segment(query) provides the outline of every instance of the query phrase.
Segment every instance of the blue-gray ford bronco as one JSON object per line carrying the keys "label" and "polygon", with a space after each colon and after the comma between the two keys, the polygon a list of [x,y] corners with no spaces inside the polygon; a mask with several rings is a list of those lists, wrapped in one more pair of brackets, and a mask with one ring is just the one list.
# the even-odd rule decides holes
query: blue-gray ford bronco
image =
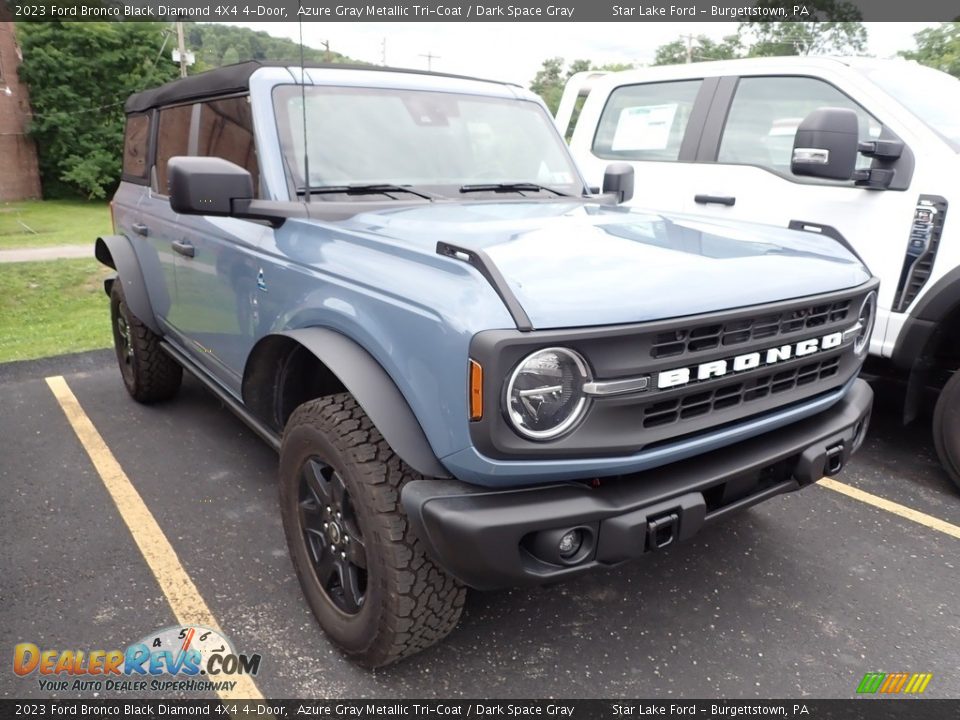
{"label": "blue-gray ford bronco", "polygon": [[[518,86],[460,77],[376,68],[290,67],[245,63],[187,77],[128,99],[122,178],[112,204],[115,234],[96,239],[96,257],[117,272],[106,282],[118,363],[128,394],[142,403],[169,400],[188,370],[279,453],[279,497],[291,559],[310,607],[331,641],[364,666],[381,666],[428,647],[456,627],[468,587],[486,589],[555,581],[658,551],[741,509],[837,473],[864,439],[873,393],[859,378],[875,314],[877,282],[854,253],[834,239],[813,234],[624,208],[634,182],[629,165],[612,163],[601,188],[588,189],[541,100]],[[666,129],[638,123],[625,131],[631,143],[662,143]]]}

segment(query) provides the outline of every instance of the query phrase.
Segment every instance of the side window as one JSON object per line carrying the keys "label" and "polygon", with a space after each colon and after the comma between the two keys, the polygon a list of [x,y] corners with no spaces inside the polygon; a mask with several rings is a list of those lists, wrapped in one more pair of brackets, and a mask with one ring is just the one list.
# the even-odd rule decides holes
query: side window
{"label": "side window", "polygon": [[696,97],[703,80],[680,81],[618,87],[612,92],[602,113],[593,145],[593,153],[599,157],[609,159],[676,161]]}
{"label": "side window", "polygon": [[197,149],[196,154],[200,156],[213,156],[222,158],[247,169],[254,178],[254,187],[258,187],[258,164],[256,152],[251,108],[247,96],[201,103]]}
{"label": "side window", "polygon": [[[727,119],[720,145],[717,161],[721,163],[759,165],[783,175],[791,175],[790,167],[794,137],[799,123],[812,111],[821,107],[837,107],[853,109],[858,115],[861,141],[880,137],[881,124],[852,100],[833,86],[821,80],[805,77],[749,77],[740,79]],[[860,156],[857,167],[869,167],[870,159]]]}
{"label": "side window", "polygon": [[146,180],[148,172],[147,162],[148,158],[150,122],[150,115],[144,114],[128,115],[126,122],[124,140],[122,174],[127,177]]}
{"label": "side window", "polygon": [[188,154],[192,108],[191,104],[161,109],[158,122],[156,159],[157,191],[163,195],[167,195],[167,164],[170,158]]}

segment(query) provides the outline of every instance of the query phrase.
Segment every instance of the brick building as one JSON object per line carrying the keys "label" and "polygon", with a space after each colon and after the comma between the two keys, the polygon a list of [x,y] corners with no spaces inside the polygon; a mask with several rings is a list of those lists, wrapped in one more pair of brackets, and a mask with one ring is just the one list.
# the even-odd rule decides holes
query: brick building
{"label": "brick building", "polygon": [[0,202],[40,197],[41,190],[35,143],[25,134],[30,112],[27,88],[19,82],[17,70],[20,62],[20,52],[14,36],[14,23],[0,21]]}

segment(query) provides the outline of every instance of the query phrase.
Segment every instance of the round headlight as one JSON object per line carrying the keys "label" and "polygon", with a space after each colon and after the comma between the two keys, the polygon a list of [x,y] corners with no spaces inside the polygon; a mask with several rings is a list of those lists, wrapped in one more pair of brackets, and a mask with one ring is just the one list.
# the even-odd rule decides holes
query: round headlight
{"label": "round headlight", "polygon": [[854,342],[854,350],[857,355],[862,354],[868,346],[876,318],[877,296],[876,292],[872,291],[864,299],[859,312],[858,321],[860,328]]}
{"label": "round headlight", "polygon": [[563,348],[546,348],[527,356],[511,374],[507,388],[507,414],[514,429],[523,436],[537,440],[547,440],[557,437],[575,425],[583,416],[586,406],[586,398],[582,386],[591,378],[584,359],[574,351]]}

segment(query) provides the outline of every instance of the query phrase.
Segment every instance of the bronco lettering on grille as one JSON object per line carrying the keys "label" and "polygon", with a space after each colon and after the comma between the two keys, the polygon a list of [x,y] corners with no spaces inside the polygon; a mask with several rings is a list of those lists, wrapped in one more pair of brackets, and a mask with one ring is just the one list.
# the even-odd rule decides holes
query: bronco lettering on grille
{"label": "bronco lettering on grille", "polygon": [[827,335],[769,349],[740,355],[730,359],[725,359],[708,362],[692,367],[684,367],[660,372],[657,381],[658,390],[682,386],[694,380],[700,381],[755,369],[761,366],[771,365],[788,360],[794,357],[803,357],[840,346],[844,338],[843,332],[835,332]]}

